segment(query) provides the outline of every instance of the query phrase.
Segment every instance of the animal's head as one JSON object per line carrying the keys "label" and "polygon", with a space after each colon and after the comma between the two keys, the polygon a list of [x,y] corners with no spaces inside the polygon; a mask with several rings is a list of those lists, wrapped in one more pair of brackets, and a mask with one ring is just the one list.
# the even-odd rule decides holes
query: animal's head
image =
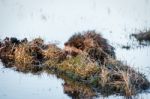
{"label": "animal's head", "polygon": [[100,34],[96,34],[96,32],[94,31],[86,31],[88,32],[78,33],[74,34],[65,44],[65,48],[64,48],[66,52],[72,55],[73,53],[73,55],[76,54],[74,55],[78,54],[83,51],[90,48],[97,47],[99,46],[99,41],[101,44],[101,36]]}
{"label": "animal's head", "polygon": [[65,45],[65,49],[64,47],[65,53],[66,51],[69,55],[70,54],[74,56],[83,51],[85,47],[84,42],[84,36],[82,34],[78,33],[79,34],[75,34],[63,45]]}
{"label": "animal's head", "polygon": [[100,33],[96,33],[95,31],[86,31],[86,32],[74,34],[65,44],[65,49],[64,47],[65,52],[66,52],[74,56],[75,55],[76,55],[82,52],[82,51],[86,51],[91,48],[100,48],[105,52],[109,54],[114,51],[113,50],[113,48],[112,50],[110,46],[107,42],[107,40],[102,37]]}

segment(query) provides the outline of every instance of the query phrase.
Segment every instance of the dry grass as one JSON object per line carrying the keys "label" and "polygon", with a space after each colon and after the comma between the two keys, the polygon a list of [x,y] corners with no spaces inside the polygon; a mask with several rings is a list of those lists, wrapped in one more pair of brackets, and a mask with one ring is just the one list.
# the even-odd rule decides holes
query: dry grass
{"label": "dry grass", "polygon": [[96,74],[99,70],[99,69],[98,65],[90,60],[86,55],[87,54],[83,54],[82,52],[82,54],[75,57],[70,58],[65,60],[60,64],[59,64],[58,68],[60,68],[60,69],[65,71],[69,71],[75,74],[79,75],[79,76],[84,78],[89,77],[92,75]]}
{"label": "dry grass", "polygon": [[102,86],[103,87],[108,83],[110,72],[104,65],[102,68],[101,66],[100,80],[101,78],[100,83]]}
{"label": "dry grass", "polygon": [[[125,65],[121,62],[116,60],[113,58],[106,52],[101,48],[95,49],[93,49],[90,57],[90,52],[86,51],[83,50],[81,53],[76,56],[68,57],[66,57],[66,53],[55,45],[51,44],[45,45],[43,40],[41,38],[37,38],[30,42],[18,44],[18,45],[9,44],[0,48],[2,53],[0,53],[0,58],[6,60],[8,60],[8,62],[13,62],[17,69],[26,70],[32,71],[33,69],[39,71],[39,67],[35,66],[38,62],[42,69],[46,67],[48,67],[47,71],[48,70],[52,71],[54,69],[58,71],[55,73],[63,73],[67,76],[74,80],[78,80],[78,81],[89,85],[93,87],[94,88],[101,88],[101,90],[109,90],[110,93],[118,93],[123,94],[127,96],[130,96],[139,92],[144,89],[145,89],[149,88],[150,84],[149,82],[144,75],[134,70],[130,67],[126,65]],[[66,88],[69,92],[73,90],[74,91],[76,91],[76,89],[71,87],[73,86],[69,84]],[[100,61],[103,61],[103,64],[99,64],[99,62],[95,60],[93,61],[91,57],[91,56],[100,59]],[[86,94],[88,90],[81,90],[80,87],[77,87],[78,91],[79,90],[85,91]],[[6,56],[8,57],[3,57],[1,56]],[[42,65],[44,64],[45,66]]]}
{"label": "dry grass", "polygon": [[64,53],[60,48],[59,49],[56,45],[52,44],[49,44],[47,47],[47,49],[43,50],[42,54],[43,54],[45,60],[44,64],[53,67],[51,66],[56,67],[57,64],[58,66],[58,62],[59,63],[65,59],[66,57],[65,51]]}
{"label": "dry grass", "polygon": [[140,33],[136,34],[132,34],[129,36],[132,36],[136,38],[140,43],[144,41],[150,41],[150,30],[146,30],[148,31],[143,31],[145,32],[141,31]]}
{"label": "dry grass", "polygon": [[133,88],[130,80],[132,80],[130,78],[130,74],[127,72],[121,71],[122,78],[124,82],[125,86],[124,87],[126,88],[124,88],[126,96],[130,96],[134,93],[132,93],[134,89],[131,88]]}
{"label": "dry grass", "polygon": [[27,44],[22,44],[20,45],[16,48],[16,49],[14,53],[15,63],[21,65],[21,66],[25,66],[26,67],[27,66],[32,65],[33,61],[34,60],[32,54],[31,56],[30,46]]}
{"label": "dry grass", "polygon": [[45,59],[47,59],[58,58],[59,56],[62,52],[62,50],[55,45],[53,44],[49,44],[48,46],[47,44],[47,49],[43,50],[43,54]]}
{"label": "dry grass", "polygon": [[33,72],[41,69],[38,69],[41,67],[37,66],[42,64],[41,61],[43,60],[42,51],[43,42],[45,42],[42,39],[38,38],[36,39],[32,40],[34,41],[19,44],[15,49],[14,54],[14,59],[15,65],[17,68],[18,69],[22,71],[33,71]]}
{"label": "dry grass", "polygon": [[107,82],[111,84],[110,85],[112,84],[113,86],[117,87],[117,89],[121,92],[123,92],[126,96],[130,96],[135,94],[139,92],[144,89],[146,89],[150,87],[150,84],[146,77],[142,74],[134,70],[132,70],[134,69],[130,67],[121,63],[120,61],[117,61],[113,59],[109,59],[106,64],[107,68],[109,68],[110,74],[109,81]]}

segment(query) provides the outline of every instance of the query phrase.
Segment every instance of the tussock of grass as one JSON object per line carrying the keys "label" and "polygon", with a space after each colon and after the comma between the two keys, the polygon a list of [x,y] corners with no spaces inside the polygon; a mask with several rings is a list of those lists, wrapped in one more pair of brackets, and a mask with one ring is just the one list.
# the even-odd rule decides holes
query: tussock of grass
{"label": "tussock of grass", "polygon": [[61,70],[73,72],[75,74],[79,75],[81,77],[86,78],[91,76],[92,75],[96,74],[99,70],[99,69],[98,65],[90,60],[86,55],[87,54],[83,54],[79,55],[75,57],[70,58],[65,60],[60,64],[59,63],[58,68],[62,69]]}
{"label": "tussock of grass", "polygon": [[50,44],[46,46],[48,47],[44,50],[43,51],[43,55],[45,59],[54,59],[52,58],[57,59],[61,58],[61,56],[63,53],[63,51],[55,45],[54,44]]}
{"label": "tussock of grass", "polygon": [[42,65],[41,60],[42,62],[42,53],[41,49],[37,46],[34,46],[27,43],[22,43],[24,44],[21,44],[17,47],[16,48],[14,52],[14,59],[15,65],[17,68],[17,70],[26,72],[28,71],[35,72],[40,70],[43,68],[39,65]]}
{"label": "tussock of grass", "polygon": [[76,56],[77,57],[68,58],[63,61],[59,63],[56,62],[56,61],[49,59],[49,61],[46,61],[46,65],[47,64],[49,68],[56,68],[61,71],[68,72],[75,74],[83,78],[86,78],[91,76],[92,75],[96,74],[98,72],[99,68],[97,64],[92,62],[85,54],[83,54]]}
{"label": "tussock of grass", "polygon": [[66,58],[66,56],[65,52],[64,52],[54,44],[50,44],[46,46],[48,47],[44,50],[43,50],[42,54],[43,54],[45,60],[44,64],[48,66],[49,66],[53,67],[51,66],[55,67],[55,66]]}
{"label": "tussock of grass", "polygon": [[1,55],[0,53],[1,58],[6,65],[10,64],[11,62],[11,65],[16,67],[18,71],[19,70],[24,71],[29,71],[36,70],[34,71],[40,70],[38,66],[34,66],[39,64],[42,60],[42,51],[41,47],[43,43],[42,39],[38,39],[40,38],[34,40],[30,42],[26,42],[28,41],[26,40],[25,39],[20,41],[15,38],[8,38],[2,43],[1,50]]}
{"label": "tussock of grass", "polygon": [[[44,41],[40,38],[34,39],[33,41],[29,42],[22,43],[18,40],[14,38],[13,39],[13,43],[9,39],[3,43],[4,42],[1,42],[0,47],[0,58],[3,60],[7,61],[7,64],[15,66],[18,69],[22,71],[39,71],[43,69],[45,69],[51,71],[55,70],[57,74],[58,73],[64,74],[71,79],[75,81],[78,81],[87,84],[97,91],[97,90],[103,93],[113,94],[117,93],[129,96],[133,95],[145,89],[149,88],[150,84],[149,82],[144,75],[134,70],[130,67],[115,59],[116,58],[111,58],[111,54],[107,53],[107,51],[104,51],[101,47],[97,48],[94,48],[94,47],[84,50],[80,53],[75,56],[67,57],[67,53],[66,52],[62,50],[54,44],[44,44]],[[81,87],[72,88],[72,85],[68,84],[67,85],[66,89],[69,93],[70,91],[83,90],[79,88]],[[93,34],[97,36],[99,35]],[[85,93],[87,93],[84,89]],[[92,58],[97,58],[95,59]]]}
{"label": "tussock of grass", "polygon": [[135,37],[140,43],[144,41],[150,41],[150,30],[143,32],[141,31],[140,33],[136,34],[131,34],[131,36]]}
{"label": "tussock of grass", "polygon": [[30,67],[30,64],[31,66],[34,60],[33,55],[32,57],[30,46],[27,44],[22,44],[20,45],[16,48],[16,49],[14,53],[15,62],[16,66],[21,66],[23,68],[24,67],[25,68]]}
{"label": "tussock of grass", "polygon": [[[46,64],[51,68],[55,68],[59,71],[63,71],[63,73],[65,73],[70,77],[71,74],[72,79],[77,80],[81,80],[79,81],[84,82],[101,89],[103,93],[104,92],[110,94],[115,93],[124,94],[122,95],[130,96],[136,94],[145,88],[148,88],[150,84],[148,80],[143,75],[138,72],[137,72],[130,67],[121,63],[120,61],[116,61],[116,60],[110,57],[108,58],[104,64],[105,65],[99,65],[95,62],[91,61],[87,54],[88,53],[83,53],[79,55],[76,55],[78,56],[68,58],[61,62],[61,63],[53,65],[53,67],[50,63],[50,65]],[[78,77],[73,77],[76,75]],[[110,89],[110,90],[107,89],[111,88]],[[70,75],[67,74],[69,73]]]}
{"label": "tussock of grass", "polygon": [[107,79],[107,84],[109,85],[110,89],[111,87],[117,91],[115,92],[121,92],[125,94],[126,96],[130,96],[136,94],[142,90],[146,88],[149,88],[150,84],[149,82],[144,75],[134,70],[132,70],[134,69],[130,67],[126,65],[125,65],[120,62],[113,59],[109,59],[106,64],[105,67],[106,65],[106,67],[109,71],[109,77],[104,78]]}

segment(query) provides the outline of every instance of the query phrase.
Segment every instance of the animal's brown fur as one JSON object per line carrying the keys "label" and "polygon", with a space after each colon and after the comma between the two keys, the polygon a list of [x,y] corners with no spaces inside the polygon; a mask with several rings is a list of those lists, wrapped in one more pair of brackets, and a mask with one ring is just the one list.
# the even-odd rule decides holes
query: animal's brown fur
{"label": "animal's brown fur", "polygon": [[104,58],[107,58],[105,57],[110,56],[115,57],[114,48],[106,42],[108,41],[102,37],[101,34],[99,34],[94,31],[88,31],[86,32],[74,34],[65,44],[65,46],[64,50],[68,53],[73,56],[75,56],[80,53],[85,52],[87,52],[91,58],[97,61],[101,61],[101,64],[103,60],[104,62]]}

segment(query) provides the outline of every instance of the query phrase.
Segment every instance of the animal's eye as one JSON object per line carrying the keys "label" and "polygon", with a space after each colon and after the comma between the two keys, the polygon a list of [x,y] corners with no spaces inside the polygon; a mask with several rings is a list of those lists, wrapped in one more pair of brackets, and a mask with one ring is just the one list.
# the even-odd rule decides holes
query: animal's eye
{"label": "animal's eye", "polygon": [[83,47],[80,45],[75,46],[78,48],[79,48]]}
{"label": "animal's eye", "polygon": [[64,45],[66,46],[70,44],[66,43]]}

